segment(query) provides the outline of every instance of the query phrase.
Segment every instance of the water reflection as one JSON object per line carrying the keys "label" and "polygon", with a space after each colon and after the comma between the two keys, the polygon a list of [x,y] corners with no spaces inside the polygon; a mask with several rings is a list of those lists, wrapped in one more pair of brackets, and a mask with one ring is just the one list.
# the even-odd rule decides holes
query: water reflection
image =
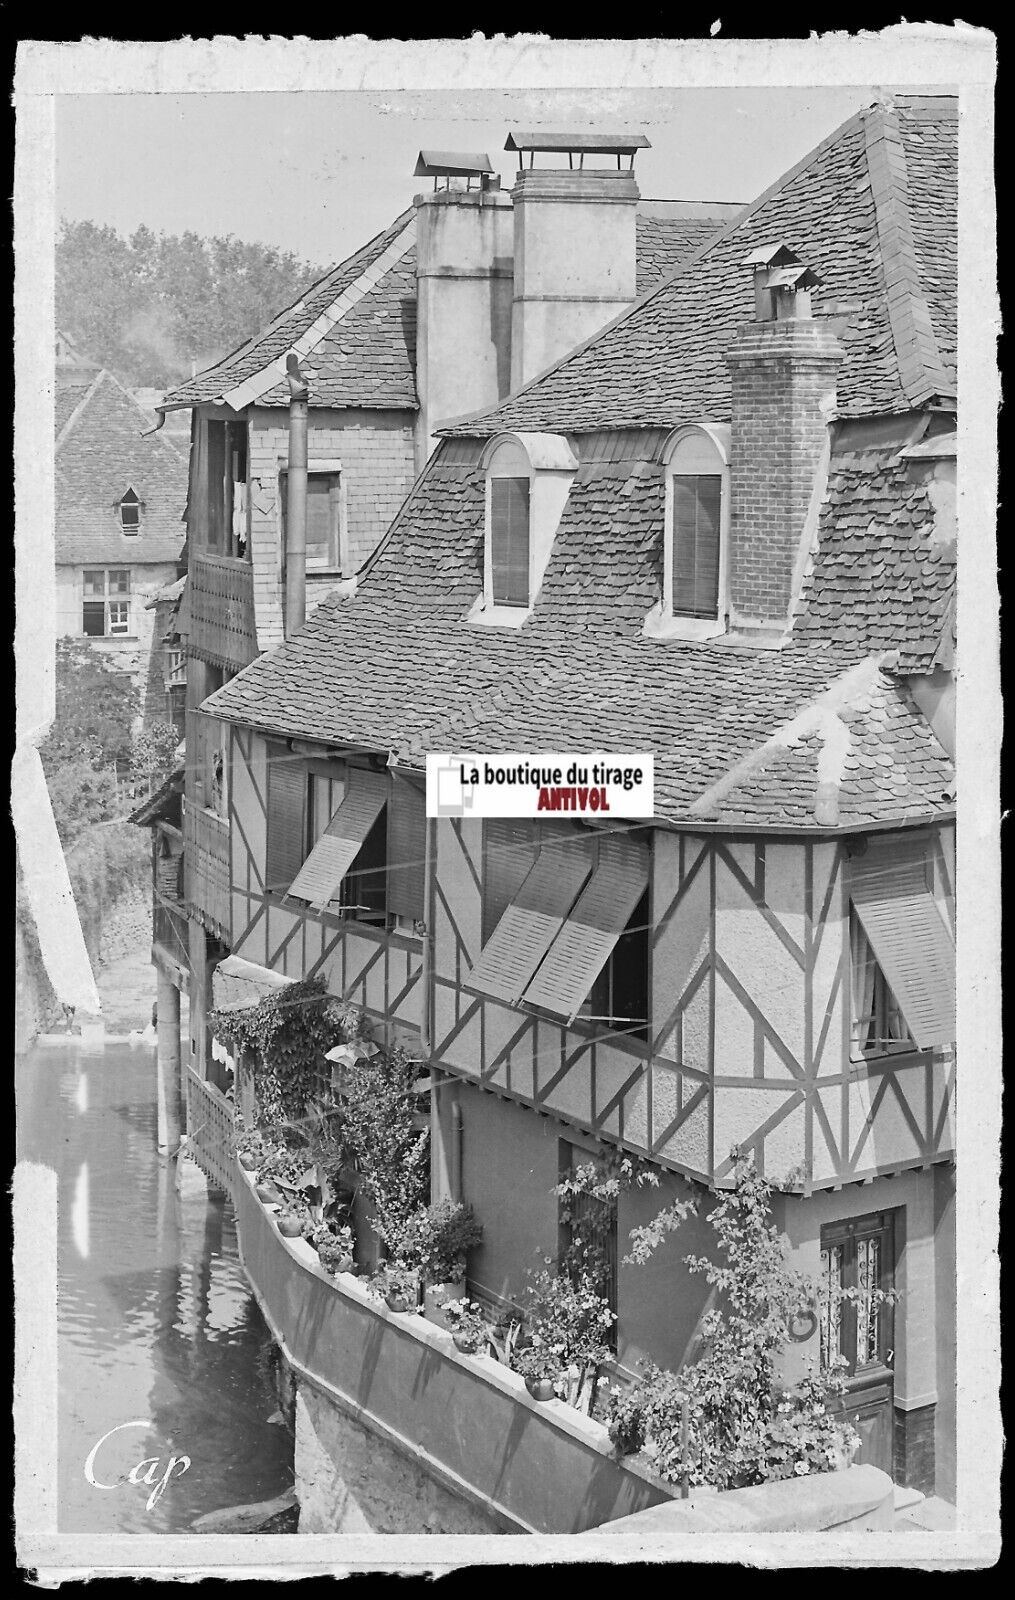
{"label": "water reflection", "polygon": [[[40,1048],[19,1064],[19,1157],[48,1164],[58,1173],[58,1389],[59,1425],[58,1522],[60,1531],[147,1533],[183,1531],[204,1511],[278,1496],[292,1484],[292,1441],[285,1429],[266,1421],[277,1409],[266,1372],[267,1332],[239,1265],[231,1207],[206,1192],[203,1177],[185,1161],[178,1190],[173,1167],[157,1161],[154,1051],[114,1046],[88,1056],[87,1074],[75,1046]],[[157,1497],[153,1494],[175,1457],[177,1464]],[[97,1444],[92,1476],[89,1484],[84,1465]]]}

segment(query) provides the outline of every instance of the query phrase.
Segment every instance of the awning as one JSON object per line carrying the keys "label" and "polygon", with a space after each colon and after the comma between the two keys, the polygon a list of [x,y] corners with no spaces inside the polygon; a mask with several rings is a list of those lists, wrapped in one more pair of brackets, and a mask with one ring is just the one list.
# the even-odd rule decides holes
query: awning
{"label": "awning", "polygon": [[619,938],[649,883],[649,852],[644,842],[629,837],[613,835],[600,839],[598,866],[578,899],[523,996],[525,1001],[572,1022],[614,949]]}
{"label": "awning", "polygon": [[925,869],[920,859],[887,860],[881,854],[868,863],[863,858],[852,867],[851,900],[879,965],[919,1049],[953,1041],[955,1037],[955,944],[927,883]]}
{"label": "awning", "polygon": [[467,982],[470,988],[511,1005],[519,1000],[551,945],[589,875],[592,867],[591,842],[576,835],[573,840],[544,843],[530,872],[496,926]]}
{"label": "awning", "polygon": [[285,987],[293,981],[271,970],[236,955],[229,955],[214,968],[212,983],[212,1001],[214,1011],[238,1011],[253,1007],[269,993]]}
{"label": "awning", "polygon": [[382,810],[387,797],[387,776],[350,767],[344,799],[287,890],[288,896],[303,899],[320,910],[331,901]]}

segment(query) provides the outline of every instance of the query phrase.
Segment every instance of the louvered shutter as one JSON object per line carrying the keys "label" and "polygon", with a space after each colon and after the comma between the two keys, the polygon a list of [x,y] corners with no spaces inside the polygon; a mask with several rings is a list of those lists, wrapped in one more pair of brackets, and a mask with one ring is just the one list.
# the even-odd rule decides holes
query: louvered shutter
{"label": "louvered shutter", "polygon": [[672,608],[675,614],[712,618],[718,615],[721,479],[718,475],[703,474],[699,475],[674,475],[673,480],[673,585]]}
{"label": "louvered shutter", "polygon": [[570,1021],[575,1017],[605,965],[648,884],[649,856],[645,843],[621,835],[602,838],[597,869],[582,892],[524,994],[524,1000]]}
{"label": "louvered shutter", "polygon": [[491,506],[491,545],[492,597],[495,604],[527,606],[529,601],[529,480],[525,478],[492,478],[490,482]]}
{"label": "louvered shutter", "polygon": [[406,778],[394,774],[389,805],[388,834],[388,908],[393,914],[415,921],[425,921],[424,894],[424,863],[426,844],[425,798],[422,789]]}
{"label": "louvered shutter", "polygon": [[369,832],[383,809],[387,796],[387,776],[350,767],[345,797],[322,835],[314,846],[289,888],[289,895],[306,901],[315,907],[322,908],[332,900],[344,876],[349,870]]}
{"label": "louvered shutter", "polygon": [[270,888],[287,888],[300,869],[305,851],[306,773],[302,762],[282,744],[267,742],[268,775],[268,801],[266,867],[266,886]]}
{"label": "louvered shutter", "polygon": [[544,842],[534,865],[493,932],[468,980],[470,987],[511,1005],[518,1001],[561,926],[590,873],[592,863],[590,843],[576,834],[572,841]]}
{"label": "louvered shutter", "polygon": [[903,1015],[918,1049],[950,1042],[955,1039],[955,945],[927,883],[927,874],[921,848],[904,843],[878,848],[851,863],[851,899],[878,963]]}
{"label": "louvered shutter", "polygon": [[540,847],[535,823],[508,819],[491,819],[483,823],[483,938],[488,940],[534,864]]}

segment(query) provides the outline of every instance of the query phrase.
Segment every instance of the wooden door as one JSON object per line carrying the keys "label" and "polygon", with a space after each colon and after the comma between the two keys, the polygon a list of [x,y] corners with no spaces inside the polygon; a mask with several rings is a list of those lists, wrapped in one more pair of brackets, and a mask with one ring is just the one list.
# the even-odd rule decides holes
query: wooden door
{"label": "wooden door", "polygon": [[858,1464],[871,1464],[893,1475],[894,1395],[894,1352],[893,1307],[891,1302],[879,1302],[875,1291],[889,1292],[894,1286],[895,1252],[893,1212],[870,1214],[821,1229],[822,1276],[829,1291],[837,1287],[850,1290],[854,1298],[836,1300],[834,1293],[826,1293],[823,1307],[821,1337],[822,1360],[838,1353],[847,1361],[848,1398],[844,1409],[860,1435],[861,1444],[856,1460]]}

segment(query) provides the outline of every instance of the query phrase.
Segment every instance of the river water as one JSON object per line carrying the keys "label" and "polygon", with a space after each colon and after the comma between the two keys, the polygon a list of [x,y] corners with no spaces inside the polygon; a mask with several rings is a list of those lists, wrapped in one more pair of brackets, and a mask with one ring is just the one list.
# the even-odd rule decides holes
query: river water
{"label": "river water", "polygon": [[[293,1486],[293,1443],[279,1415],[268,1373],[268,1332],[239,1265],[234,1220],[229,1202],[207,1191],[203,1176],[191,1161],[181,1161],[179,1188],[174,1163],[161,1164],[156,1151],[155,1049],[114,1043],[92,1052],[70,1043],[38,1046],[18,1063],[18,1156],[53,1169],[57,1176],[58,1532],[123,1533],[184,1532],[207,1511],[274,1498]],[[148,1504],[175,1456],[177,1465],[153,1505]]]}

